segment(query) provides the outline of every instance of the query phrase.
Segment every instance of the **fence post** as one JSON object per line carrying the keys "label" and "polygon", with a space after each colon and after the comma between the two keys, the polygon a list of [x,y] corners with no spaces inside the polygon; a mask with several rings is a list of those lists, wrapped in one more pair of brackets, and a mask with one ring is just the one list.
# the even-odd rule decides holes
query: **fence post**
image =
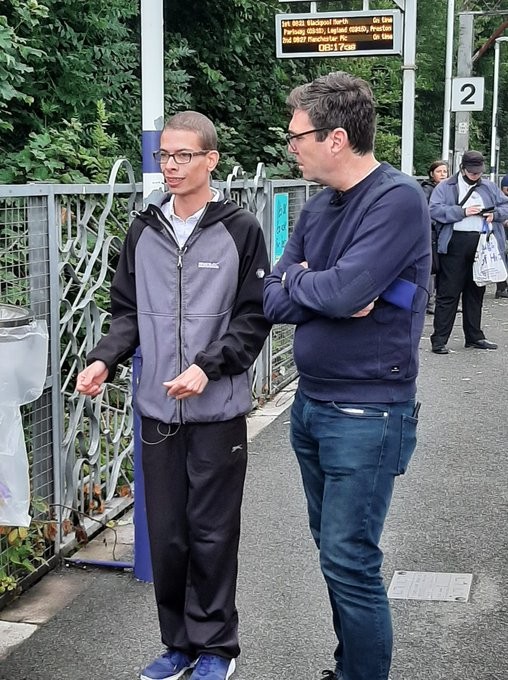
{"label": "fence post", "polygon": [[[52,425],[60,423],[59,414],[54,411],[60,405],[55,402],[53,386],[55,380],[58,387],[59,365],[55,354],[53,338],[55,330],[51,313],[50,261],[49,236],[52,226],[49,221],[49,211],[54,219],[53,196],[49,194],[28,196],[26,213],[27,239],[27,270],[25,274],[28,280],[28,288],[27,292],[28,304],[37,318],[46,321],[51,337],[51,343],[48,348],[48,372],[43,392],[37,401],[30,406],[29,415],[31,426],[31,433],[29,445],[32,455],[31,478],[33,496],[49,503],[59,503],[59,486],[55,476],[55,447],[59,446],[59,433]],[[58,300],[58,291],[54,293]]]}

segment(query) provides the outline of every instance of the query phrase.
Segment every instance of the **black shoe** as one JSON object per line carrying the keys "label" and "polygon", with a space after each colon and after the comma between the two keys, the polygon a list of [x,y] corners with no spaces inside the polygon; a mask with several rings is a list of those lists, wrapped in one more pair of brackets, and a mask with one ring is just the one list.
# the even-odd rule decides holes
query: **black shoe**
{"label": "black shoe", "polygon": [[506,289],[504,290],[496,291],[495,296],[496,299],[504,298],[508,298],[508,290]]}
{"label": "black shoe", "polygon": [[445,346],[443,345],[439,345],[441,346],[433,346],[431,351],[436,354],[444,355],[449,353],[449,349]]}
{"label": "black shoe", "polygon": [[465,345],[466,348],[474,348],[486,350],[496,350],[498,347],[498,345],[485,339],[482,339],[475,342],[466,342]]}

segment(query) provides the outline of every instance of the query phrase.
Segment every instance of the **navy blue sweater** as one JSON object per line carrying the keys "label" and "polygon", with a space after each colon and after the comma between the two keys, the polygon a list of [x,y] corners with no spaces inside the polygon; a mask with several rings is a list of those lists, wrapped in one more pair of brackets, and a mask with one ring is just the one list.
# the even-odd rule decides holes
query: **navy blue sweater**
{"label": "navy blue sweater", "polygon": [[[300,387],[305,394],[318,400],[365,403],[405,401],[414,397],[416,390],[415,382],[418,370],[418,348],[424,322],[430,266],[430,219],[426,198],[416,181],[383,162],[374,172],[347,192],[340,194],[329,188],[318,193],[306,203],[282,256],[265,282],[264,313],[271,322],[296,324],[294,343],[294,357],[300,376]],[[362,318],[352,318],[353,314],[380,296],[398,276],[418,285],[411,311],[406,310],[378,298],[371,314]],[[308,261],[308,270],[299,265],[302,261]],[[280,282],[285,271],[284,285]]]}

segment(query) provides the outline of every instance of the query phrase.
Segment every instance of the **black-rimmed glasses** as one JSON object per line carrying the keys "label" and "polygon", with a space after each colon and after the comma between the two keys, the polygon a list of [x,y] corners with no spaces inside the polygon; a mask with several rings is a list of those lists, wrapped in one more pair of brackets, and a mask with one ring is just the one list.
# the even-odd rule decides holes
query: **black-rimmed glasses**
{"label": "black-rimmed glasses", "polygon": [[161,165],[166,165],[172,157],[176,164],[189,164],[195,156],[203,156],[210,152],[209,150],[195,151],[179,151],[172,154],[162,150],[157,150],[153,155],[154,160]]}
{"label": "black-rimmed glasses", "polygon": [[295,149],[295,143],[301,138],[309,134],[318,132],[323,131],[329,131],[335,129],[332,127],[320,127],[322,128],[317,128],[305,131],[301,133],[294,133],[296,134],[288,133],[285,136],[285,138],[287,143],[290,148]]}

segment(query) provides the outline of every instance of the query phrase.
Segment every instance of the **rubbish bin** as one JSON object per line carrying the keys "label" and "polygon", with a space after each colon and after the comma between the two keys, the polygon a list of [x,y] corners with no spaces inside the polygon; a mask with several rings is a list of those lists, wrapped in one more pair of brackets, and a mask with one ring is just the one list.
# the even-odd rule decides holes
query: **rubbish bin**
{"label": "rubbish bin", "polygon": [[20,406],[38,399],[43,390],[47,371],[48,341],[48,333],[45,321],[35,319],[31,310],[18,306],[0,303],[0,526],[29,526],[31,519],[29,515],[30,493],[29,470]]}

